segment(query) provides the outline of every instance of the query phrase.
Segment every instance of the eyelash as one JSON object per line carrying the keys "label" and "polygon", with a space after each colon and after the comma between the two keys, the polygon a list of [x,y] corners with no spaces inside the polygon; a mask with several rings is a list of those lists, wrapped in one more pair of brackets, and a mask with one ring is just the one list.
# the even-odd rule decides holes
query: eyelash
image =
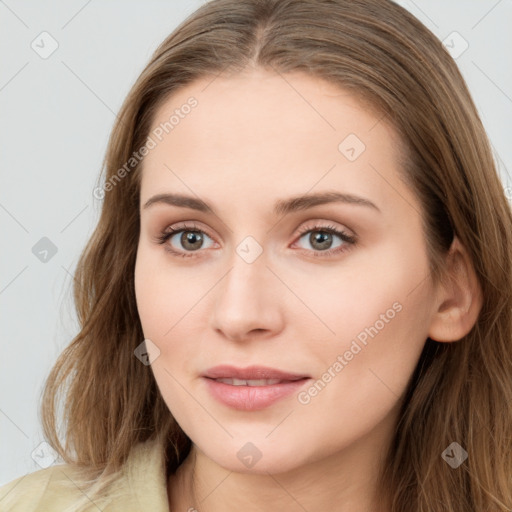
{"label": "eyelash", "polygon": [[[312,251],[314,257],[328,257],[333,254],[345,252],[357,243],[357,237],[349,235],[345,232],[331,225],[324,226],[318,225],[304,227],[300,230],[298,236],[299,240],[303,235],[309,232],[320,232],[333,234],[341,238],[344,244],[336,248],[323,251]],[[206,235],[210,237],[206,232],[194,225],[190,226],[184,225],[167,228],[154,238],[158,244],[165,245],[164,250],[174,256],[181,257],[196,257],[195,251],[191,252],[184,252],[176,251],[169,246],[166,242],[175,234],[185,231],[198,232]]]}

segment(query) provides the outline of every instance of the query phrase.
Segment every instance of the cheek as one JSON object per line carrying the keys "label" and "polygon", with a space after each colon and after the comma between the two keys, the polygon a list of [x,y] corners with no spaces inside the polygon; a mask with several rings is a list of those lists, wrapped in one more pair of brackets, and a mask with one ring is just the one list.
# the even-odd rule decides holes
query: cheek
{"label": "cheek", "polygon": [[323,299],[316,298],[315,306],[323,311],[323,320],[337,334],[328,336],[311,347],[310,359],[319,361],[320,372],[316,375],[317,383],[298,398],[299,402],[321,413],[335,406],[349,413],[348,417],[344,415],[337,417],[345,425],[351,421],[349,412],[356,413],[364,407],[368,413],[360,415],[358,421],[367,421],[369,425],[392,408],[404,391],[415,368],[427,337],[432,291],[428,279],[428,261],[420,251],[421,244],[417,245],[416,252],[400,251],[397,245],[379,249],[380,260],[361,262],[360,269],[351,268],[351,272],[329,282],[328,289]]}
{"label": "cheek", "polygon": [[283,291],[290,296],[288,303],[303,313],[299,318],[303,328],[310,331],[315,330],[319,333],[318,337],[337,345],[339,349],[358,336],[362,340],[368,336],[368,329],[375,325],[379,332],[390,331],[389,325],[394,324],[396,328],[404,322],[404,317],[408,317],[421,331],[422,325],[420,318],[413,319],[419,314],[423,317],[428,310],[425,306],[429,300],[429,291],[425,289],[425,278],[428,274],[428,261],[422,250],[421,238],[411,243],[389,238],[369,249],[356,250],[344,260],[335,265],[314,269],[301,266],[282,268],[277,270],[294,294]]}
{"label": "cheek", "polygon": [[184,331],[180,329],[187,323],[180,321],[189,309],[188,301],[183,292],[189,290],[183,280],[183,276],[175,269],[171,269],[166,265],[162,267],[164,260],[151,249],[142,247],[138,250],[135,268],[135,292],[138,311],[145,339],[152,342],[145,344],[151,359],[151,370],[164,400],[173,414],[179,414],[182,407],[187,407],[186,397],[182,388],[176,383],[183,381],[181,373],[186,370],[185,362],[190,360],[190,354],[186,354],[191,344],[182,342]]}
{"label": "cheek", "polygon": [[165,401],[172,412],[179,414],[180,407],[186,408],[190,406],[187,400],[187,394],[178,383],[184,383],[192,375],[197,373],[197,359],[206,355],[208,350],[199,341],[204,338],[205,320],[210,312],[205,311],[205,304],[209,304],[207,291],[213,288],[219,278],[214,276],[211,271],[200,272],[196,269],[170,262],[162,247],[157,248],[143,247],[139,249],[135,269],[135,288],[138,312],[145,339],[152,340],[146,346],[151,354],[151,344],[154,344],[151,369]]}
{"label": "cheek", "polygon": [[[316,312],[322,323],[308,313],[297,330],[305,334],[308,342],[304,342],[304,350],[308,351],[308,360],[316,362],[318,385],[304,396],[303,403],[315,402],[319,410],[329,408],[333,403],[356,411],[363,403],[371,408],[382,407],[382,412],[391,407],[404,390],[416,365],[427,337],[432,293],[428,279],[428,263],[419,243],[408,251],[397,244],[382,245],[376,252],[358,260],[349,270],[334,270],[328,279],[319,279],[315,284],[313,279],[297,280],[301,293],[311,310]],[[324,336],[313,335],[318,329]]]}
{"label": "cheek", "polygon": [[135,268],[135,292],[138,312],[145,337],[154,340],[159,346],[164,339],[170,338],[173,328],[187,312],[198,299],[198,294],[187,275],[169,262],[162,247],[149,247],[139,246]]}

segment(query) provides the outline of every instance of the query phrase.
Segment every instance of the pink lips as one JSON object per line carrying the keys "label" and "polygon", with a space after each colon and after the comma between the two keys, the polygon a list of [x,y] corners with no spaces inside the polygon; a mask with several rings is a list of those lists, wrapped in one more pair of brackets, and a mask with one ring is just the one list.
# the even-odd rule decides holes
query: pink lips
{"label": "pink lips", "polygon": [[[263,409],[298,390],[311,378],[307,375],[291,373],[263,366],[253,366],[245,368],[238,368],[227,365],[222,365],[211,368],[204,373],[203,377],[212,396],[225,405],[239,410],[254,411]],[[235,385],[231,383],[220,382],[216,379],[259,380],[275,381],[267,384],[258,383],[254,385]]]}

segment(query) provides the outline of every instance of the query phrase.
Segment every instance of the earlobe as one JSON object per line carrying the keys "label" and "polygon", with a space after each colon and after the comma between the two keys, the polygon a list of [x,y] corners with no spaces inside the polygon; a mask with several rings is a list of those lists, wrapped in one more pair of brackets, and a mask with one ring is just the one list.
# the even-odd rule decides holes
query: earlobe
{"label": "earlobe", "polygon": [[437,297],[429,331],[429,337],[433,340],[441,342],[458,341],[470,332],[476,322],[483,303],[482,290],[470,258],[466,250],[457,237],[455,237],[446,258],[446,272],[447,278],[444,284],[439,284]]}

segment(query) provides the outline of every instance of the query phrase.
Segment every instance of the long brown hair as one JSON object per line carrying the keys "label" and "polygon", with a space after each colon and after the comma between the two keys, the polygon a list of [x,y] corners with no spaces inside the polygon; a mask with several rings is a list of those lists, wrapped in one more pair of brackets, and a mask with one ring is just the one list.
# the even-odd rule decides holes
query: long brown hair
{"label": "long brown hair", "polygon": [[[455,234],[468,251],[485,299],[475,326],[461,341],[444,344],[427,339],[418,365],[410,380],[393,441],[383,467],[381,485],[392,497],[392,512],[464,512],[503,511],[512,509],[512,214],[497,173],[488,138],[461,73],[441,42],[407,10],[388,0],[212,0],[193,13],[159,46],[126,98],[112,132],[103,165],[104,195],[99,222],[78,263],[73,291],[81,329],[56,362],[45,384],[41,412],[45,437],[66,463],[75,466],[89,486],[88,499],[101,495],[136,443],[158,438],[166,443],[169,472],[175,470],[189,452],[191,442],[176,423],[158,390],[150,368],[134,357],[134,351],[144,338],[135,302],[134,271],[139,233],[139,193],[143,159],[126,168],[134,153],[146,144],[154,114],[171,93],[199,78],[240,71],[252,64],[281,74],[300,71],[339,85],[388,121],[402,138],[400,172],[420,200],[433,282],[443,278],[443,260]],[[440,455],[453,442],[458,442],[470,456],[455,470]],[[66,396],[63,405],[65,445],[61,444],[56,430],[60,392]]]}

